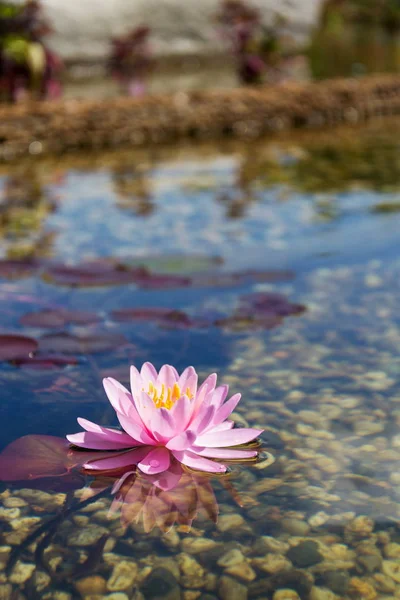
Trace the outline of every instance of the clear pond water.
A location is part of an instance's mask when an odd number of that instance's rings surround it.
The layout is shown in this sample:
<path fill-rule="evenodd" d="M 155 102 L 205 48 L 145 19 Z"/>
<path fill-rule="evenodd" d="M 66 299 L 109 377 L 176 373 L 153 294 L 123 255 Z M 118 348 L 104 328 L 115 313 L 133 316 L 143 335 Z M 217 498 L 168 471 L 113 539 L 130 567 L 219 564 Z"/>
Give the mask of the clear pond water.
<path fill-rule="evenodd" d="M 312 600 L 396 598 L 400 596 L 400 390 L 399 386 L 400 312 L 400 187 L 399 122 L 385 120 L 360 128 L 278 137 L 264 141 L 136 150 L 100 155 L 73 155 L 57 160 L 34 160 L 0 167 L 0 333 L 2 341 L 0 372 L 0 477 L 0 598 L 65 600 L 99 598 L 114 600 L 161 598 L 193 600 L 292 599 Z M 203 377 L 212 372 L 244 397 L 235 414 L 236 422 L 264 428 L 260 462 L 234 465 L 226 477 L 203 477 L 188 473 L 171 490 L 160 492 L 145 478 L 134 480 L 117 507 L 111 491 L 112 479 L 91 480 L 65 462 L 63 442 L 43 447 L 36 437 L 15 446 L 11 461 L 7 446 L 26 435 L 64 436 L 77 430 L 76 416 L 115 426 L 113 411 L 102 389 L 101 378 L 111 375 L 128 384 L 129 365 L 147 361 L 173 364 L 180 370 L 192 363 Z M 15 335 L 26 336 L 25 344 L 15 353 Z M 29 479 L 32 470 L 40 468 L 47 478 Z"/>

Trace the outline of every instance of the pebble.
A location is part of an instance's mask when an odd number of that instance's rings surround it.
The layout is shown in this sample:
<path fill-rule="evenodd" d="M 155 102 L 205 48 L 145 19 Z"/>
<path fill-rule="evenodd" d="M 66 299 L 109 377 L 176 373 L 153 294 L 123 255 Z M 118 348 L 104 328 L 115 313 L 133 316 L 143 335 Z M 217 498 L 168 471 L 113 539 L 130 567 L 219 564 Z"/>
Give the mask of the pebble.
<path fill-rule="evenodd" d="M 281 523 L 283 530 L 289 533 L 294 536 L 301 536 L 299 537 L 305 536 L 309 533 L 310 529 L 310 525 L 306 522 L 293 518 L 284 518 Z"/>
<path fill-rule="evenodd" d="M 0 518 L 1 520 L 10 521 L 19 518 L 21 513 L 20 508 L 17 507 L 13 508 L 8 508 L 0 507 Z"/>
<path fill-rule="evenodd" d="M 36 568 L 34 564 L 30 563 L 25 563 L 18 561 L 15 566 L 9 578 L 9 582 L 20 585 L 26 582 L 32 575 Z"/>
<path fill-rule="evenodd" d="M 292 547 L 287 553 L 287 558 L 292 562 L 294 566 L 304 568 L 312 566 L 322 561 L 324 557 L 319 553 L 318 545 L 315 541 L 311 540 L 306 540 Z"/>
<path fill-rule="evenodd" d="M 232 549 L 220 557 L 217 562 L 218 565 L 227 568 L 239 564 L 245 561 L 245 557 L 241 551 L 237 549 Z"/>
<path fill-rule="evenodd" d="M 221 600 L 247 600 L 248 596 L 247 588 L 245 585 L 241 584 L 235 579 L 231 577 L 223 575 L 219 581 L 218 590 L 219 596 Z"/>
<path fill-rule="evenodd" d="M 201 592 L 196 590 L 185 590 L 183 593 L 183 600 L 196 600 L 201 596 Z"/>
<path fill-rule="evenodd" d="M 111 574 L 110 578 L 108 579 L 107 586 L 108 591 L 124 591 L 128 590 L 133 587 L 136 581 L 138 573 L 138 566 L 135 562 L 123 560 L 115 565 Z"/>
<path fill-rule="evenodd" d="M 99 525 L 93 524 L 89 524 L 88 526 L 82 529 L 77 529 L 71 533 L 68 537 L 67 544 L 70 546 L 86 547 L 96 543 L 100 538 L 102 536 L 108 533 L 108 529 Z"/>
<path fill-rule="evenodd" d="M 293 565 L 285 556 L 277 554 L 270 553 L 262 557 L 257 557 L 252 560 L 252 565 L 255 567 L 272 575 L 288 569 Z"/>
<path fill-rule="evenodd" d="M 393 593 L 396 588 L 396 584 L 394 580 L 389 576 L 382 573 L 375 573 L 373 577 L 374 584 L 377 591 L 385 593 Z"/>
<path fill-rule="evenodd" d="M 4 499 L 3 503 L 6 508 L 20 508 L 28 506 L 27 502 L 21 498 L 15 496 L 11 496 L 8 498 Z"/>
<path fill-rule="evenodd" d="M 141 590 L 146 600 L 152 599 L 173 600 L 180 600 L 181 596 L 180 588 L 177 581 L 170 571 L 162 568 L 155 568 L 148 576 L 142 584 Z"/>
<path fill-rule="evenodd" d="M 220 544 L 213 540 L 208 538 L 201 537 L 197 538 L 192 537 L 183 539 L 182 543 L 182 547 L 183 551 L 189 554 L 197 554 L 203 552 L 208 552 L 214 549 L 220 545 Z"/>
<path fill-rule="evenodd" d="M 102 600 L 130 600 L 127 594 L 119 592 L 116 592 L 108 594 L 104 596 L 103 596 Z M 132 600 L 134 600 L 134 597 L 132 597 Z"/>
<path fill-rule="evenodd" d="M 310 593 L 309 600 L 339 600 L 339 597 L 329 589 L 322 587 L 313 586 Z"/>
<path fill-rule="evenodd" d="M 41 517 L 24 517 L 13 519 L 10 523 L 11 527 L 15 530 L 24 530 L 26 532 L 38 526 L 41 522 Z"/>
<path fill-rule="evenodd" d="M 34 586 L 37 592 L 41 592 L 42 591 L 47 587 L 48 587 L 51 582 L 51 578 L 49 574 L 45 572 L 40 570 L 36 570 L 33 576 L 33 580 Z"/>
<path fill-rule="evenodd" d="M 102 576 L 98 575 L 92 575 L 80 579 L 75 582 L 75 587 L 82 597 L 93 595 L 102 595 L 106 593 L 107 587 L 107 582 Z"/>
<path fill-rule="evenodd" d="M 370 518 L 364 515 L 360 515 L 347 524 L 345 528 L 345 537 L 350 537 L 362 538 L 370 536 L 374 528 L 374 521 Z"/>
<path fill-rule="evenodd" d="M 326 523 L 329 519 L 330 518 L 328 514 L 322 511 L 319 512 L 309 517 L 308 522 L 310 526 L 311 527 L 315 528 L 320 527 Z"/>
<path fill-rule="evenodd" d="M 400 559 L 400 544 L 392 542 L 384 546 L 384 553 L 387 558 L 392 559 Z"/>
<path fill-rule="evenodd" d="M 372 573 L 380 569 L 382 565 L 382 559 L 380 555 L 376 554 L 366 555 L 358 556 L 357 560 L 358 564 L 362 567 L 364 572 L 368 573 Z"/>
<path fill-rule="evenodd" d="M 349 595 L 356 600 L 375 600 L 377 597 L 377 593 L 374 587 L 368 582 L 360 578 L 356 577 L 351 577 L 349 584 Z"/>
<path fill-rule="evenodd" d="M 0 600 L 10 600 L 12 597 L 12 592 L 13 590 L 11 585 L 9 584 L 0 584 Z"/>
<path fill-rule="evenodd" d="M 291 589 L 281 589 L 279 590 L 274 592 L 273 596 L 273 600 L 300 600 L 300 597 L 297 592 Z"/>
<path fill-rule="evenodd" d="M 353 426 L 355 434 L 359 436 L 365 436 L 374 435 L 383 432 L 385 427 L 384 423 L 366 420 L 356 420 Z"/>
<path fill-rule="evenodd" d="M 243 561 L 243 562 L 231 566 L 225 569 L 225 573 L 232 575 L 240 579 L 248 582 L 252 581 L 256 578 L 256 574 L 254 570 L 247 562 Z"/>
<path fill-rule="evenodd" d="M 377 275 L 373 274 L 370 274 L 366 275 L 364 280 L 366 287 L 373 288 L 378 288 L 382 286 L 383 285 L 383 281 L 381 277 Z"/>
<path fill-rule="evenodd" d="M 231 529 L 240 527 L 245 523 L 244 519 L 241 515 L 237 514 L 227 514 L 219 517 L 217 524 L 217 527 L 220 532 L 225 532 Z"/>
<path fill-rule="evenodd" d="M 382 569 L 383 573 L 390 577 L 395 581 L 400 584 L 400 563 L 399 561 L 389 560 L 384 560 L 382 563 Z"/>
<path fill-rule="evenodd" d="M 288 543 L 273 537 L 267 536 L 262 536 L 255 541 L 254 547 L 257 548 L 257 554 L 270 553 L 285 554 L 289 548 L 289 544 Z"/>
<path fill-rule="evenodd" d="M 181 581 L 184 587 L 193 588 L 201 588 L 203 585 L 203 581 L 205 572 L 203 567 L 191 556 L 185 553 L 181 553 L 177 556 L 177 560 L 182 574 Z"/>

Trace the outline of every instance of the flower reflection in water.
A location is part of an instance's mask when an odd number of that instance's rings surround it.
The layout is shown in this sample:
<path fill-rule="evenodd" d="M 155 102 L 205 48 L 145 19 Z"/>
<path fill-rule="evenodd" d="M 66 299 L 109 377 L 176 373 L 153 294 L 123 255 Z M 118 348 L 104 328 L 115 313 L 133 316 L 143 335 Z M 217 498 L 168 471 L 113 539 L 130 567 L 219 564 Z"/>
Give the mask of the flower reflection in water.
<path fill-rule="evenodd" d="M 152 476 L 144 475 L 138 470 L 126 472 L 114 485 L 112 491 L 115 495 L 110 509 L 111 513 L 120 512 L 122 525 L 127 526 L 131 523 L 142 523 L 144 531 L 149 533 L 156 525 L 163 531 L 168 531 L 175 523 L 184 526 L 189 530 L 193 521 L 200 513 L 216 523 L 218 512 L 218 505 L 212 487 L 210 477 L 203 474 L 184 470 L 180 463 L 176 462 L 165 472 L 159 475 Z"/>

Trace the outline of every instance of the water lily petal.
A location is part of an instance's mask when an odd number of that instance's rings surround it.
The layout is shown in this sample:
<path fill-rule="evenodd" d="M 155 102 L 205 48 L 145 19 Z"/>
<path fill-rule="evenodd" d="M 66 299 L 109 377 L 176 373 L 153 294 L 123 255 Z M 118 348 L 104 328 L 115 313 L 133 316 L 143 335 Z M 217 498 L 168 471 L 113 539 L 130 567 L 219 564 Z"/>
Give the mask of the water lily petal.
<path fill-rule="evenodd" d="M 183 394 L 185 394 L 188 388 L 193 396 L 195 396 L 197 392 L 197 386 L 198 378 L 197 374 L 195 370 L 192 366 L 188 366 L 182 373 L 178 380 L 178 384 Z"/>
<path fill-rule="evenodd" d="M 162 447 L 158 447 L 149 452 L 145 458 L 138 463 L 138 466 L 141 471 L 147 474 L 154 474 L 162 472 L 166 470 L 170 465 L 170 452 L 166 448 Z"/>
<path fill-rule="evenodd" d="M 255 457 L 258 453 L 257 450 L 237 450 L 229 448 L 199 448 L 196 446 L 192 446 L 191 450 L 200 456 L 212 458 L 233 459 L 243 459 Z"/>
<path fill-rule="evenodd" d="M 103 381 L 103 385 L 108 398 L 111 404 L 116 411 L 123 414 L 127 414 L 129 408 L 132 404 L 133 400 L 131 395 L 128 390 L 117 381 L 112 378 L 104 378 Z"/>
<path fill-rule="evenodd" d="M 227 396 L 229 390 L 229 386 L 227 385 L 222 385 L 215 388 L 215 389 L 212 394 L 212 402 L 214 406 L 215 406 L 217 410 L 223 403 Z"/>
<path fill-rule="evenodd" d="M 140 394 L 143 388 L 148 389 L 148 382 L 143 382 L 142 377 L 137 368 L 133 364 L 130 368 L 130 381 L 131 391 L 134 399 Z"/>
<path fill-rule="evenodd" d="M 89 461 L 83 465 L 85 469 L 91 469 L 101 471 L 106 471 L 118 469 L 136 465 L 149 453 L 150 449 L 147 447 L 142 447 L 144 448 L 133 449 L 127 452 L 115 454 L 108 458 L 104 458 Z"/>
<path fill-rule="evenodd" d="M 153 411 L 151 422 L 151 429 L 152 433 L 157 440 L 161 442 L 164 442 L 172 437 L 176 435 L 174 421 L 170 413 L 170 411 L 164 408 L 160 408 Z"/>
<path fill-rule="evenodd" d="M 103 435 L 85 431 L 74 434 L 67 435 L 67 440 L 72 444 L 79 447 L 95 450 L 121 450 L 135 446 L 135 441 L 131 439 L 129 444 L 125 441 L 117 442 Z"/>
<path fill-rule="evenodd" d="M 149 434 L 145 428 L 139 425 L 127 416 L 117 412 L 118 419 L 124 431 L 136 441 L 137 445 L 153 445 L 156 443 L 153 437 L 149 435 Z"/>
<path fill-rule="evenodd" d="M 207 429 L 212 422 L 215 412 L 215 407 L 211 405 L 207 406 L 204 406 L 204 408 L 199 410 L 199 412 L 195 419 L 192 422 L 190 426 L 198 435 Z"/>
<path fill-rule="evenodd" d="M 79 425 L 85 430 L 89 432 L 105 435 L 110 441 L 114 441 L 118 443 L 127 443 L 129 448 L 133 441 L 131 437 L 127 434 L 122 431 L 116 429 L 106 428 L 101 426 L 86 419 L 82 418 L 77 419 Z"/>
<path fill-rule="evenodd" d="M 173 456 L 180 462 L 185 465 L 193 469 L 213 473 L 222 473 L 226 472 L 226 466 L 203 457 L 201 457 L 189 451 L 172 451 Z"/>
<path fill-rule="evenodd" d="M 134 398 L 134 403 L 138 413 L 144 425 L 148 431 L 151 431 L 151 423 L 153 414 L 157 409 L 153 401 L 146 392 L 141 392 L 135 400 Z"/>
<path fill-rule="evenodd" d="M 229 430 L 233 428 L 235 424 L 233 421 L 224 421 L 224 422 L 217 425 L 212 425 L 211 429 L 210 427 L 207 433 L 216 433 L 221 431 L 225 431 Z M 215 420 L 215 416 L 214 419 L 212 420 Z"/>
<path fill-rule="evenodd" d="M 173 450 L 179 450 L 177 451 L 185 450 L 191 446 L 196 439 L 196 434 L 192 431 L 188 430 L 188 431 L 182 433 L 169 440 L 170 441 L 166 444 L 166 448 Z"/>
<path fill-rule="evenodd" d="M 145 362 L 142 367 L 140 372 L 143 382 L 148 384 L 150 382 L 155 383 L 155 382 L 157 378 L 157 372 L 154 366 L 149 362 Z"/>
<path fill-rule="evenodd" d="M 213 424 L 217 425 L 225 421 L 230 415 L 236 407 L 239 402 L 241 398 L 241 394 L 238 393 L 233 396 L 218 409 L 215 415 L 213 420 Z"/>
<path fill-rule="evenodd" d="M 178 382 L 179 376 L 175 368 L 170 365 L 163 365 L 160 370 L 157 380 L 157 384 L 165 385 L 166 388 L 173 388 L 174 384 Z"/>
<path fill-rule="evenodd" d="M 261 434 L 263 430 L 248 428 L 236 428 L 228 431 L 213 433 L 206 433 L 198 437 L 196 441 L 197 445 L 207 447 L 231 447 L 249 442 Z"/>
<path fill-rule="evenodd" d="M 169 412 L 174 423 L 175 434 L 178 434 L 186 429 L 191 418 L 194 404 L 187 396 L 182 396 L 174 405 Z"/>

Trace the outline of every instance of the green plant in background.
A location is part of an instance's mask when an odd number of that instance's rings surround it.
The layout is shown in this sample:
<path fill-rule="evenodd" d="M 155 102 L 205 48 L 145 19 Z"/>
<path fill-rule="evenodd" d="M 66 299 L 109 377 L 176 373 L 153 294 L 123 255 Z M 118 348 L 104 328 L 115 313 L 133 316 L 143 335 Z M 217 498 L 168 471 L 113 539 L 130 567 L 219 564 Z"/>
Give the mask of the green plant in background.
<path fill-rule="evenodd" d="M 367 72 L 386 71 L 392 72 L 398 70 L 400 65 L 399 43 L 398 38 L 400 30 L 400 0 L 327 0 L 322 7 L 318 25 L 313 34 L 308 53 L 311 69 L 314 77 L 319 78 L 359 75 Z"/>
<path fill-rule="evenodd" d="M 61 59 L 44 44 L 44 38 L 51 30 L 43 15 L 40 3 L 35 0 L 29 0 L 21 6 L 11 5 L 0 0 L 0 98 L 10 101 L 16 102 L 24 98 L 28 95 L 39 98 L 55 98 L 61 94 L 61 87 L 59 77 L 62 66 Z"/>

